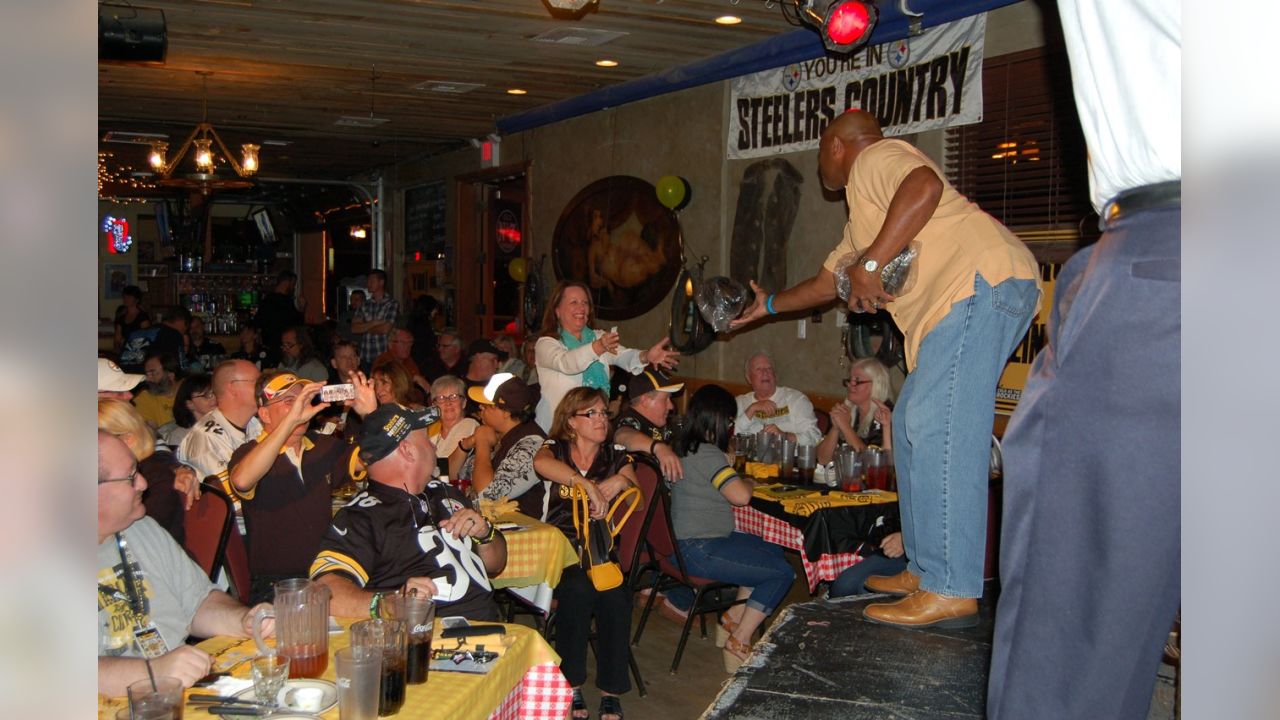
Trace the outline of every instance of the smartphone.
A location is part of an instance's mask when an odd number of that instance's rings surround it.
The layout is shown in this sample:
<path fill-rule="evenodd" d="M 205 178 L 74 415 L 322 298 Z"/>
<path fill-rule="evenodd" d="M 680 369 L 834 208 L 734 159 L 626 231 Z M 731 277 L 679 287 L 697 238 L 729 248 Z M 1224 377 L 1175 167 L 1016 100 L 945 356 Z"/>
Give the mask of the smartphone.
<path fill-rule="evenodd" d="M 505 635 L 505 629 L 502 625 L 492 624 L 486 624 L 482 625 L 475 625 L 448 627 L 444 628 L 441 633 L 441 637 L 446 638 L 464 638 L 473 636 L 494 635 Z"/>
<path fill-rule="evenodd" d="M 355 399 L 355 390 L 354 385 L 350 383 L 343 384 L 327 385 L 322 388 L 320 394 L 320 398 L 322 402 L 336 402 Z"/>

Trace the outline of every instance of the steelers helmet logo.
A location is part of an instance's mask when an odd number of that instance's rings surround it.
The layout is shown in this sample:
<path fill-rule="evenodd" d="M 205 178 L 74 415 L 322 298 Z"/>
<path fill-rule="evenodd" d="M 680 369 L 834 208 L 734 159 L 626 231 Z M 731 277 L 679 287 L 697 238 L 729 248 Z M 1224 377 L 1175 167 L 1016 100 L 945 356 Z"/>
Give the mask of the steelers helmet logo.
<path fill-rule="evenodd" d="M 453 498 L 447 497 L 441 500 L 441 506 L 448 512 L 450 516 L 456 513 L 460 510 L 468 508 L 463 503 Z"/>
<path fill-rule="evenodd" d="M 899 69 L 905 66 L 908 62 L 910 58 L 910 50 L 908 40 L 904 38 L 891 44 L 888 60 L 891 67 Z"/>
<path fill-rule="evenodd" d="M 801 66 L 797 64 L 792 64 L 787 66 L 783 69 L 782 80 L 782 85 L 786 91 L 794 91 L 799 85 L 802 75 Z"/>

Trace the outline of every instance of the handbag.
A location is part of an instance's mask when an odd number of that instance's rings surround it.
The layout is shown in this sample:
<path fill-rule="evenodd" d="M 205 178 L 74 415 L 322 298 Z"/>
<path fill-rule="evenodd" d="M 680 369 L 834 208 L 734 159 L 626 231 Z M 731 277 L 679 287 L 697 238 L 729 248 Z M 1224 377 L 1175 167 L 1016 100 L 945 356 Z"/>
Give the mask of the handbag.
<path fill-rule="evenodd" d="M 633 486 L 618 494 L 603 518 L 590 518 L 589 498 L 586 491 L 580 487 L 574 487 L 572 500 L 574 525 L 579 539 L 579 561 L 597 591 L 606 591 L 620 586 L 623 581 L 623 574 L 619 563 L 611 558 L 614 547 L 614 539 L 634 512 L 642 496 L 639 489 Z M 614 518 L 625 502 L 627 505 L 620 518 Z"/>

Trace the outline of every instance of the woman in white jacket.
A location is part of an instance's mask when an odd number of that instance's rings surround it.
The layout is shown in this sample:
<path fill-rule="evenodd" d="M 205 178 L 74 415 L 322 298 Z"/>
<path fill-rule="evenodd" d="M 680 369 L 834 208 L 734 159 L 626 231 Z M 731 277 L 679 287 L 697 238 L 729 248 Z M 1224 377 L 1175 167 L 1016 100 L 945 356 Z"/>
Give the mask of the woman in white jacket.
<path fill-rule="evenodd" d="M 608 365 L 617 366 L 633 374 L 639 374 L 647 363 L 668 370 L 678 365 L 679 353 L 670 348 L 670 339 L 664 338 L 645 351 L 620 346 L 618 333 L 613 330 L 607 332 L 591 328 L 594 320 L 589 292 L 584 284 L 577 282 L 563 282 L 555 289 L 544 315 L 541 335 L 536 343 L 535 356 L 541 398 L 537 406 L 536 422 L 545 432 L 549 429 L 554 411 L 561 399 L 573 388 L 587 386 L 610 392 Z"/>

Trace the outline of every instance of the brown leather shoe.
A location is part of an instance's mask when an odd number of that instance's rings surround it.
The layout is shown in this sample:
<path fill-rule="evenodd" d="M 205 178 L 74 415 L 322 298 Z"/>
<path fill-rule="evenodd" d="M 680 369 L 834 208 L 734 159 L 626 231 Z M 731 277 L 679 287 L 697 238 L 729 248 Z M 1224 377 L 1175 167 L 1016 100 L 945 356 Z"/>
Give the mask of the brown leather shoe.
<path fill-rule="evenodd" d="M 896 602 L 871 604 L 865 607 L 863 613 L 865 618 L 877 623 L 914 628 L 932 627 L 951 628 L 974 627 L 978 622 L 978 604 L 975 598 L 950 598 L 923 590 L 919 590 Z"/>
<path fill-rule="evenodd" d="M 920 589 L 920 578 L 905 569 L 898 574 L 891 576 L 870 576 L 864 583 L 865 588 L 871 592 L 902 596 L 910 595 Z"/>

